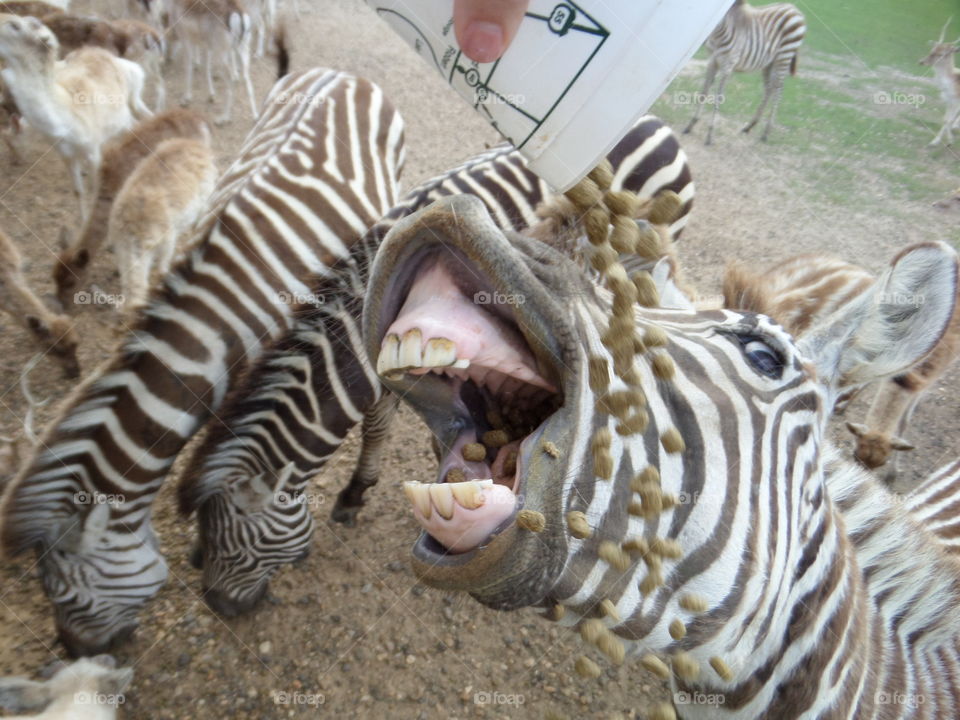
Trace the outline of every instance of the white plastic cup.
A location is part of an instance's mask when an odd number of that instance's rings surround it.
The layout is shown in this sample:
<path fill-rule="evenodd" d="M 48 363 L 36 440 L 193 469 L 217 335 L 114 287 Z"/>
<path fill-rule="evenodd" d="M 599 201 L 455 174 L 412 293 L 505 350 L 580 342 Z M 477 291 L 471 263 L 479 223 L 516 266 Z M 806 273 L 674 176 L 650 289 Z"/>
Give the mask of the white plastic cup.
<path fill-rule="evenodd" d="M 528 159 L 529 167 L 557 191 L 569 189 L 588 173 L 644 114 L 719 22 L 732 0 L 533 0 L 510 47 L 497 62 L 478 64 L 462 54 L 454 36 L 451 0 L 366 0 L 368 4 L 464 97 L 479 112 Z"/>

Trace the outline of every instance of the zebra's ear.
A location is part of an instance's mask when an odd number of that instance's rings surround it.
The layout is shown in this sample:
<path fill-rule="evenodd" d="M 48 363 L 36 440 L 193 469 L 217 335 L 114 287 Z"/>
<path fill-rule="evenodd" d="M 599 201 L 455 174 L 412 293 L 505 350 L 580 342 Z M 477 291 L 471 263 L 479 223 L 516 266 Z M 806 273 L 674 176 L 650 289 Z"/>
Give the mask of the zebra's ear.
<path fill-rule="evenodd" d="M 260 512 L 272 502 L 274 494 L 274 489 L 271 483 L 266 482 L 264 478 L 265 472 L 254 476 L 246 476 L 236 479 L 227 486 L 227 496 L 231 504 L 242 511 L 250 513 Z"/>
<path fill-rule="evenodd" d="M 44 683 L 40 683 L 23 678 L 15 677 L 0 678 L 0 707 L 13 712 L 22 712 L 40 709 L 49 703 L 51 699 L 50 688 Z"/>
<path fill-rule="evenodd" d="M 798 347 L 816 366 L 818 376 L 839 392 L 903 372 L 925 357 L 942 338 L 953 316 L 957 298 L 958 268 L 956 251 L 940 241 L 911 245 L 899 253 L 885 272 L 863 296 L 826 320 L 822 326 L 811 331 L 800 340 Z"/>
<path fill-rule="evenodd" d="M 292 476 L 295 469 L 295 461 L 291 461 L 281 469 L 276 475 L 276 481 L 273 490 L 274 494 L 278 493 L 284 489 Z"/>

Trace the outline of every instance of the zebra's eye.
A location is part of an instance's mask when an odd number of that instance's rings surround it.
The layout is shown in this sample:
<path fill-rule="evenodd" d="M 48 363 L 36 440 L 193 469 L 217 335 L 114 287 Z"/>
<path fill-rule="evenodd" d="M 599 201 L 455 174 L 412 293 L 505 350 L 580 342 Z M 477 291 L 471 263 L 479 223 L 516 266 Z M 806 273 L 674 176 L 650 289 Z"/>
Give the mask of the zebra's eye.
<path fill-rule="evenodd" d="M 757 371 L 771 378 L 781 378 L 784 366 L 783 357 L 765 341 L 755 336 L 739 337 L 746 358 Z"/>

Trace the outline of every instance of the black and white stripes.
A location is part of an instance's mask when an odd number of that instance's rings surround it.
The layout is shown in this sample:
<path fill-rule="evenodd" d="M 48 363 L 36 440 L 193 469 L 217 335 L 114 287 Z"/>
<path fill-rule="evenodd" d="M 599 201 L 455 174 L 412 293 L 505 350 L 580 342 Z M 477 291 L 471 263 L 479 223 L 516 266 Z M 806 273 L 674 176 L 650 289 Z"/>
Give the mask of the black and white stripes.
<path fill-rule="evenodd" d="M 805 17 L 795 6 L 789 3 L 778 3 L 757 7 L 750 6 L 745 0 L 737 0 L 705 44 L 711 53 L 708 63 L 703 87 L 697 99 L 695 113 L 684 132 L 689 133 L 697 121 L 704 104 L 710 101 L 714 107 L 705 143 L 710 144 L 720 105 L 723 101 L 725 84 L 732 72 L 750 72 L 762 70 L 764 79 L 764 96 L 754 116 L 742 130 L 747 133 L 757 124 L 769 102 L 770 110 L 762 138 L 767 141 L 780 99 L 786 74 L 796 74 L 798 51 L 806 32 Z M 712 95 L 708 94 L 716 81 L 715 91 Z"/>
<path fill-rule="evenodd" d="M 191 252 L 150 296 L 149 304 L 114 359 L 81 386 L 42 439 L 38 453 L 6 490 L 2 507 L 2 542 L 8 553 L 36 549 L 45 589 L 54 605 L 62 638 L 73 652 L 95 652 L 134 627 L 136 610 L 162 586 L 167 571 L 150 528 L 150 503 L 181 448 L 224 399 L 235 380 L 269 342 L 291 327 L 293 306 L 284 299 L 311 292 L 311 279 L 330 275 L 330 266 L 347 255 L 351 245 L 396 202 L 397 177 L 403 162 L 403 125 L 399 116 L 376 85 L 344 73 L 317 69 L 281 79 L 265 100 L 264 111 L 215 192 Z"/>
<path fill-rule="evenodd" d="M 181 485 L 181 505 L 186 512 L 198 511 L 206 599 L 216 610 L 229 615 L 247 610 L 263 595 L 268 579 L 278 566 L 300 556 L 309 545 L 312 523 L 306 520 L 315 504 L 303 501 L 295 513 L 284 501 L 289 496 L 310 499 L 302 490 L 310 477 L 320 471 L 353 425 L 364 418 L 360 461 L 348 486 L 342 490 L 331 513 L 336 520 L 350 523 L 362 504 L 364 490 L 377 481 L 382 443 L 396 402 L 383 393 L 361 347 L 358 327 L 367 270 L 383 236 L 398 220 L 446 195 L 469 194 L 481 199 L 502 229 L 520 231 L 537 221 L 536 208 L 550 193 L 546 185 L 528 170 L 520 154 L 502 146 L 479 155 L 415 188 L 379 223 L 370 230 L 345 264 L 341 278 L 319 280 L 298 316 L 296 332 L 278 342 L 252 370 L 219 415 L 218 424 L 188 461 L 189 470 Z M 678 234 L 685 225 L 694 190 L 686 158 L 672 132 L 655 117 L 643 117 L 609 155 L 615 174 L 615 188 L 626 188 L 648 198 L 668 189 L 678 193 L 683 203 L 671 229 Z M 260 478 L 275 479 L 288 470 L 286 482 L 274 492 L 262 492 L 256 513 L 230 502 L 237 484 L 248 485 Z M 261 534 L 253 529 L 261 522 Z"/>

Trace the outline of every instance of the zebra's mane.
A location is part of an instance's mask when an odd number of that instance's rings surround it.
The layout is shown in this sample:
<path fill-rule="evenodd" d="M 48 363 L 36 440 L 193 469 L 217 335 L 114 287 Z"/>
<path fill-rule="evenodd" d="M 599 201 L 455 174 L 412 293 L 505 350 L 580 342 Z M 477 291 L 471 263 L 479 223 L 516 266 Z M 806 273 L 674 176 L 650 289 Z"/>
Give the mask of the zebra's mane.
<path fill-rule="evenodd" d="M 294 323 L 292 330 L 277 338 L 229 389 L 219 412 L 209 421 L 207 434 L 201 443 L 189 451 L 178 487 L 179 511 L 188 516 L 214 494 L 224 489 L 224 478 L 218 474 L 218 450 L 237 438 L 235 429 L 244 429 L 238 420 L 274 408 L 277 384 L 284 384 L 295 371 L 285 361 L 289 358 L 306 358 L 315 367 L 323 367 L 323 361 L 313 364 L 313 357 L 322 352 L 308 336 L 319 332 L 330 336 L 330 331 L 321 327 L 337 311 L 359 316 L 362 297 L 352 286 L 356 274 L 341 268 L 345 263 L 337 263 L 341 270 L 334 278 L 323 278 L 309 283 L 320 302 L 301 304 L 293 309 Z"/>

